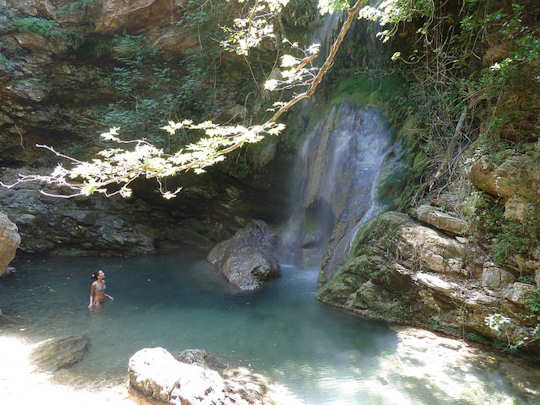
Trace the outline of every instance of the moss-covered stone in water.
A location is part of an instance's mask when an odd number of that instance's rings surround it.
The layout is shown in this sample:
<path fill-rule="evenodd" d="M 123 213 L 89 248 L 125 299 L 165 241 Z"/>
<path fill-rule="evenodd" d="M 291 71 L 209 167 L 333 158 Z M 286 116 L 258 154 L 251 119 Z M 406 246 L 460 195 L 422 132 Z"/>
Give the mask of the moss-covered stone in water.
<path fill-rule="evenodd" d="M 397 213 L 386 213 L 368 222 L 359 230 L 351 248 L 349 256 L 345 264 L 338 273 L 331 278 L 319 291 L 317 298 L 321 301 L 332 305 L 336 305 L 351 309 L 358 307 L 362 309 L 374 303 L 368 300 L 366 295 L 361 293 L 362 287 L 366 282 L 379 283 L 386 277 L 389 270 L 387 260 L 384 256 L 385 251 L 395 253 L 394 238 L 399 225 L 409 220 L 408 215 Z"/>

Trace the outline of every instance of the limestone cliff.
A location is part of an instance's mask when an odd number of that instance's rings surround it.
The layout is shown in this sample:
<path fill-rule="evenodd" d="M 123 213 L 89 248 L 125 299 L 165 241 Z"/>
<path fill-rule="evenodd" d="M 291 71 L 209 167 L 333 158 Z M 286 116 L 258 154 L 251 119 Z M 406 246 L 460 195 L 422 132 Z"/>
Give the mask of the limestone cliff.
<path fill-rule="evenodd" d="M 82 160 L 93 157 L 96 152 L 110 146 L 97 135 L 113 126 L 120 126 L 123 139 L 145 137 L 169 152 L 194 139 L 184 137 L 170 137 L 160 128 L 168 119 L 193 117 L 239 119 L 238 110 L 246 110 L 238 103 L 246 97 L 238 88 L 248 66 L 217 53 L 215 40 L 200 48 L 200 43 L 209 33 L 209 28 L 191 24 L 183 3 L 171 0 L 82 0 L 0 0 L 0 164 L 0 181 L 10 184 L 17 179 L 17 173 L 48 173 L 59 162 L 53 154 L 38 148 L 36 144 L 50 145 L 60 152 Z M 67 200 L 42 196 L 37 186 L 25 185 L 9 190 L 0 187 L 0 206 L 19 227 L 22 238 L 21 250 L 27 253 L 80 254 L 143 254 L 186 244 L 207 251 L 217 242 L 231 236 L 252 217 L 271 218 L 265 200 L 270 181 L 253 180 L 245 173 L 249 163 L 244 152 L 239 159 L 204 176 L 185 176 L 182 180 L 183 191 L 176 201 L 161 201 L 153 190 L 155 186 L 141 181 L 137 186 L 133 200 L 108 200 L 101 198 Z M 229 77 L 224 87 L 209 86 L 221 71 Z M 230 7 L 219 18 L 228 18 Z M 271 150 L 267 161 L 271 160 L 275 151 Z M 212 24 L 212 29 L 219 30 L 218 24 Z M 187 52 L 196 46 L 197 52 Z"/>
<path fill-rule="evenodd" d="M 500 347 L 540 353 L 540 253 L 539 248 L 540 230 L 538 224 L 539 179 L 538 150 L 534 149 L 525 155 L 509 151 L 503 161 L 495 163 L 493 157 L 469 153 L 459 164 L 459 174 L 453 182 L 446 183 L 446 192 L 434 192 L 425 196 L 426 203 L 410 210 L 408 214 L 396 212 L 386 212 L 360 229 L 344 266 L 319 292 L 318 298 L 323 302 L 349 310 L 362 316 L 430 328 L 473 340 L 496 341 Z"/>

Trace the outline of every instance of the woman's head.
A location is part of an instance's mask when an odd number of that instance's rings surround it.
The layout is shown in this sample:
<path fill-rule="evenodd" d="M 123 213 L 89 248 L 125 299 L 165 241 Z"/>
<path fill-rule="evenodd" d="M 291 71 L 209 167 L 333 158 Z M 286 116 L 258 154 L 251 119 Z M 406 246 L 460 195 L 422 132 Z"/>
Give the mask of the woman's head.
<path fill-rule="evenodd" d="M 95 271 L 97 272 L 92 273 L 91 277 L 93 280 L 97 280 L 104 277 L 105 275 L 105 273 L 101 270 Z"/>

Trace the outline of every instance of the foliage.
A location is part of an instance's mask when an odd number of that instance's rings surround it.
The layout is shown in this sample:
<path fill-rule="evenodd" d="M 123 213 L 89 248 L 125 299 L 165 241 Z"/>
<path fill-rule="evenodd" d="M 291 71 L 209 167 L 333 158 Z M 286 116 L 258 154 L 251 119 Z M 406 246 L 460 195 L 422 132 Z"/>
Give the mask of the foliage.
<path fill-rule="evenodd" d="M 164 198 L 174 197 L 180 189 L 170 192 L 162 188 L 161 178 L 190 170 L 201 173 L 209 166 L 223 160 L 225 155 L 234 151 L 246 144 L 261 141 L 264 133 L 276 135 L 284 129 L 284 124 L 276 124 L 281 115 L 298 102 L 311 96 L 321 81 L 324 74 L 331 66 L 334 57 L 342 41 L 362 3 L 358 1 L 352 9 L 326 61 L 318 72 L 307 66 L 316 54 L 316 46 L 311 46 L 304 51 L 310 57 L 301 60 L 291 55 L 282 56 L 282 64 L 285 69 L 280 75 L 282 84 L 287 88 L 295 88 L 296 84 L 308 90 L 293 95 L 292 99 L 282 103 L 276 103 L 273 115 L 260 125 L 217 125 L 209 120 L 197 125 L 191 120 L 176 122 L 171 120 L 167 126 L 163 127 L 171 136 L 175 135 L 177 130 L 192 130 L 205 135 L 176 152 L 167 152 L 144 139 L 137 139 L 133 141 L 123 141 L 118 136 L 118 128 L 114 127 L 101 135 L 104 140 L 115 142 L 121 146 L 104 150 L 99 153 L 99 157 L 87 163 L 62 154 L 47 146 L 39 145 L 72 162 L 73 168 L 67 169 L 59 165 L 50 176 L 21 176 L 17 183 L 27 181 L 39 181 L 72 190 L 73 194 L 65 196 L 88 195 L 97 192 L 109 196 L 118 194 L 128 198 L 131 194 L 130 184 L 139 176 L 157 179 Z M 241 55 L 246 55 L 248 50 L 266 37 L 272 37 L 268 16 L 276 16 L 287 4 L 289 0 L 257 0 L 248 8 L 246 18 L 235 20 L 234 27 L 229 30 L 231 36 L 224 42 L 224 46 L 233 48 Z M 118 77 L 117 90 L 125 95 L 139 80 L 131 75 L 127 69 L 132 64 L 139 64 L 143 55 L 137 55 L 137 48 L 128 37 L 127 48 L 132 57 L 124 61 L 125 67 L 120 66 L 115 70 Z M 156 104 L 147 99 L 142 99 L 140 105 L 152 109 Z M 130 143 L 136 146 L 131 150 L 126 150 L 125 146 Z M 294 50 L 301 50 L 296 44 L 290 44 Z M 138 94 L 134 102 L 139 103 Z"/>
<path fill-rule="evenodd" d="M 504 206 L 499 199 L 493 197 L 483 192 L 479 191 L 471 194 L 467 201 L 465 208 L 466 217 L 472 224 L 474 232 L 477 238 L 484 238 L 490 244 L 495 263 L 501 263 L 510 257 L 516 254 L 526 254 L 537 240 L 539 229 L 537 222 L 533 216 L 528 216 L 527 220 L 522 223 L 504 218 Z"/>
<path fill-rule="evenodd" d="M 60 25 L 56 21 L 42 18 L 34 17 L 21 17 L 19 18 L 15 18 L 12 22 L 13 26 L 17 29 L 22 31 L 31 32 L 42 36 L 51 39 L 63 36 L 60 29 Z"/>
<path fill-rule="evenodd" d="M 226 6 L 225 2 L 218 0 L 210 0 L 202 3 L 198 0 L 189 0 L 176 3 L 182 9 L 183 13 L 177 22 L 177 25 L 191 29 L 195 28 L 202 32 L 214 29 L 220 25 L 214 23 L 220 19 L 217 17 L 226 13 Z M 210 25 L 214 27 L 207 27 Z"/>
<path fill-rule="evenodd" d="M 506 327 L 511 322 L 510 318 L 508 318 L 503 315 L 496 313 L 497 314 L 492 314 L 486 317 L 485 319 L 485 323 L 488 328 L 492 330 L 497 334 L 500 335 Z"/>
<path fill-rule="evenodd" d="M 297 0 L 290 3 L 287 8 L 287 12 L 283 13 L 278 17 L 282 19 L 284 25 L 291 27 L 295 27 L 304 28 L 314 21 L 318 16 L 318 11 L 316 2 L 312 0 Z"/>
<path fill-rule="evenodd" d="M 540 77 L 537 61 L 540 53 L 537 25 L 534 20 L 539 6 L 528 0 L 520 0 L 512 2 L 490 2 L 479 0 L 466 0 L 460 9 L 451 2 L 416 0 L 386 0 L 376 6 L 365 6 L 360 13 L 360 18 L 377 21 L 382 25 L 378 36 L 384 41 L 392 37 L 399 50 L 392 58 L 401 75 L 409 79 L 409 95 L 394 105 L 393 121 L 398 123 L 406 117 L 414 117 L 417 124 L 411 135 L 402 140 L 411 169 L 406 190 L 408 204 L 418 202 L 426 191 L 445 186 L 455 174 L 459 156 L 479 135 L 487 153 L 494 153 L 502 137 L 517 143 L 533 138 L 538 129 L 533 127 L 540 112 L 540 102 L 534 89 Z M 486 52 L 494 45 L 494 50 L 502 49 L 501 54 Z M 356 62 L 365 68 L 369 62 L 360 60 Z M 341 70 L 336 78 L 348 73 Z M 493 54 L 495 58 L 491 63 L 488 56 Z M 360 53 L 366 53 L 366 49 L 360 49 Z M 486 55 L 482 60 L 478 55 Z"/>
<path fill-rule="evenodd" d="M 535 315 L 536 317 L 537 322 L 540 323 L 540 289 L 538 289 L 528 294 L 525 298 L 524 304 L 526 309 Z"/>
<path fill-rule="evenodd" d="M 365 7 L 359 15 L 363 18 L 377 20 L 384 27 L 379 36 L 385 40 L 404 29 L 414 27 L 415 44 L 409 52 L 403 51 L 392 59 L 404 63 L 399 68 L 403 76 L 411 78 L 412 90 L 400 107 L 399 116 L 417 116 L 419 141 L 408 139 L 413 148 L 409 156 L 415 174 L 410 177 L 410 200 L 419 199 L 426 188 L 411 186 L 416 182 L 433 185 L 433 173 L 437 172 L 437 180 L 451 175 L 456 163 L 452 151 L 465 149 L 472 140 L 470 134 L 480 126 L 472 112 L 481 100 L 492 101 L 500 88 L 511 82 L 525 69 L 529 69 L 538 48 L 534 30 L 529 23 L 531 13 L 527 8 L 528 0 L 515 1 L 515 6 L 499 11 L 496 4 L 487 5 L 480 1 L 466 0 L 463 12 L 452 8 L 452 4 L 418 0 L 388 0 L 375 7 Z M 243 57 L 256 54 L 255 46 L 272 42 L 281 56 L 281 72 L 273 72 L 266 85 L 267 90 L 280 90 L 285 101 L 274 105 L 274 115 L 269 118 L 260 113 L 261 122 L 273 123 L 294 104 L 311 95 L 332 63 L 350 24 L 350 16 L 354 17 L 362 5 L 360 1 L 354 4 L 343 0 L 320 0 L 318 9 L 323 13 L 348 8 L 348 17 L 328 59 L 319 71 L 309 64 L 316 53 L 316 47 L 303 48 L 283 37 L 275 27 L 283 19 L 280 15 L 288 4 L 288 0 L 237 1 L 234 9 L 243 12 L 225 31 L 228 35 L 215 37 L 229 50 L 233 49 Z M 139 91 L 145 84 L 140 72 L 141 58 L 147 58 L 146 54 L 137 55 L 139 48 L 131 38 L 125 37 L 129 58 L 119 58 L 115 70 L 113 84 L 125 99 L 111 104 L 106 116 L 110 123 L 116 118 L 127 124 L 127 134 L 147 133 L 151 120 L 163 116 L 155 113 L 161 107 L 150 90 Z M 166 100 L 175 106 L 179 100 L 186 105 L 185 112 L 171 108 L 165 113 L 173 120 L 186 115 L 196 119 L 198 112 L 208 109 L 206 105 L 196 104 L 217 94 L 203 85 L 209 72 L 198 63 L 192 68 L 187 57 L 186 70 L 190 74 L 178 93 L 166 92 Z M 513 40 L 519 45 L 508 60 L 504 60 L 478 75 L 478 64 L 468 62 L 488 40 L 483 39 L 494 35 Z M 209 1 L 201 3 L 190 1 L 182 4 L 184 12 L 178 24 L 199 29 L 208 23 L 221 7 L 231 8 L 232 0 L 224 2 Z M 138 112 L 147 112 L 144 123 L 124 111 L 131 106 Z M 502 28 L 495 32 L 485 27 L 485 22 L 501 24 Z M 456 128 L 456 122 L 461 122 L 461 115 L 465 118 L 463 127 Z M 194 53 L 192 61 L 204 59 Z M 262 76 L 256 77 L 250 65 L 251 74 L 256 81 Z M 158 66 L 156 72 L 163 72 L 166 67 Z M 282 50 L 284 44 L 289 47 L 288 54 Z M 195 127 L 196 139 L 202 133 Z M 504 123 L 497 122 L 493 127 L 502 127 Z M 228 147 L 223 146 L 223 151 L 231 151 Z M 217 68 L 213 78 L 218 79 Z M 166 85 L 156 87 L 162 90 Z"/>
<path fill-rule="evenodd" d="M 222 43 L 224 48 L 235 52 L 240 55 L 247 55 L 251 49 L 259 46 L 264 39 L 275 39 L 273 20 L 277 17 L 289 2 L 289 0 L 266 0 L 264 1 L 256 1 L 251 5 L 244 18 L 235 18 L 232 26 L 223 28 L 228 37 Z M 232 0 L 226 0 L 229 4 Z M 244 0 L 239 0 L 241 4 Z"/>

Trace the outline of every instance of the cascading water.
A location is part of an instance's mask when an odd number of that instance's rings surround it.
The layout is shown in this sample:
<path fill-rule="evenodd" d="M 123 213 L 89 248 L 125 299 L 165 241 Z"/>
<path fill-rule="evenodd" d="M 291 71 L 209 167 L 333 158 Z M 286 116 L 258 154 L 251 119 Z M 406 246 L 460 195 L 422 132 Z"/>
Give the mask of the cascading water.
<path fill-rule="evenodd" d="M 381 208 L 376 200 L 376 190 L 379 176 L 386 164 L 396 164 L 392 159 L 386 159 L 390 152 L 400 147 L 392 144 L 390 127 L 382 113 L 374 107 L 357 107 L 349 103 L 342 102 L 331 107 L 325 116 L 314 125 L 299 148 L 291 194 L 291 214 L 282 235 L 281 256 L 285 262 L 321 267 L 319 284 L 324 284 L 342 265 L 359 226 L 378 213 Z M 337 27 L 342 19 L 340 13 L 334 13 L 325 19 L 313 37 L 313 42 L 320 44 L 320 55 L 324 56 L 328 54 Z M 361 40 L 378 48 L 382 46 L 369 25 L 356 34 Z M 308 116 L 314 102 L 308 101 L 303 104 L 302 115 Z M 375 60 L 385 53 L 380 48 Z M 319 56 L 319 65 L 323 62 Z"/>
<path fill-rule="evenodd" d="M 374 215 L 378 210 L 375 194 L 377 181 L 387 155 L 392 149 L 390 129 L 383 115 L 376 108 L 357 108 L 347 102 L 332 106 L 328 113 L 314 128 L 308 135 L 298 153 L 298 160 L 300 179 L 294 186 L 295 199 L 298 202 L 283 234 L 283 250 L 287 259 L 310 265 L 319 265 L 326 249 L 326 255 L 322 277 L 323 282 L 327 280 L 328 275 L 333 274 L 342 263 L 358 226 Z"/>

